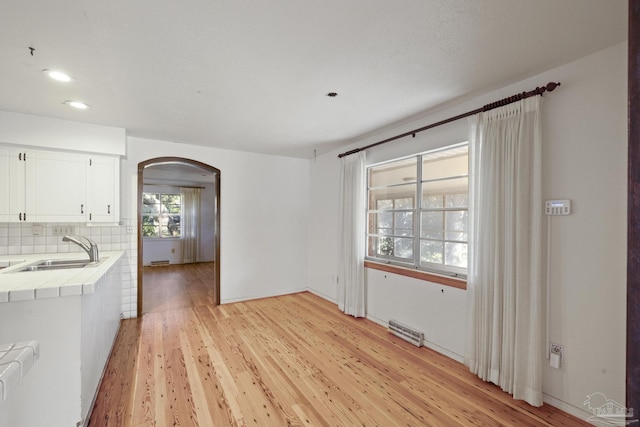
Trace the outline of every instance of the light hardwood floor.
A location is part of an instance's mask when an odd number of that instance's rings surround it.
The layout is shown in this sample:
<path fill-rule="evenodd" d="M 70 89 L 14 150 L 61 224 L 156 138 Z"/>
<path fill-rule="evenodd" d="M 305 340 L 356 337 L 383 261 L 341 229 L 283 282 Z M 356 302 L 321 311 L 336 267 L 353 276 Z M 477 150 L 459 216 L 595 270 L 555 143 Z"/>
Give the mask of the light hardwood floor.
<path fill-rule="evenodd" d="M 190 264 L 144 267 L 143 278 L 143 313 L 163 312 L 163 311 L 193 307 L 201 305 L 215 305 L 214 278 L 214 262 Z"/>
<path fill-rule="evenodd" d="M 587 423 L 547 405 L 537 409 L 516 400 L 492 385 L 481 381 L 460 364 L 427 348 L 417 348 L 389 334 L 385 328 L 365 319 L 355 319 L 340 313 L 335 305 L 310 293 L 309 292 L 224 305 L 201 304 L 194 297 L 192 306 L 147 313 L 142 318 L 123 321 L 90 421 L 89 426 L 438 426 L 579 426 Z"/>

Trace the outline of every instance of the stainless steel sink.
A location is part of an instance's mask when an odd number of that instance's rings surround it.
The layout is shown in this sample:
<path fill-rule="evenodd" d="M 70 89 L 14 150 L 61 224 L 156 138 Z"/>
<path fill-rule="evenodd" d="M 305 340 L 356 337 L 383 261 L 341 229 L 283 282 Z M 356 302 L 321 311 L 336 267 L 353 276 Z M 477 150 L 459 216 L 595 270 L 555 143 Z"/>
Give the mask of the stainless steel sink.
<path fill-rule="evenodd" d="M 78 260 L 72 259 L 74 260 L 60 259 L 50 259 L 48 260 L 42 260 L 35 263 L 34 265 L 38 266 L 42 266 L 73 265 L 79 264 L 86 265 L 90 263 L 90 261 L 85 259 Z"/>
<path fill-rule="evenodd" d="M 77 260 L 79 259 L 52 259 L 40 260 L 18 269 L 13 272 L 27 272 L 42 271 L 66 269 L 71 269 L 98 266 L 106 257 L 97 262 L 92 262 L 87 259 Z"/>

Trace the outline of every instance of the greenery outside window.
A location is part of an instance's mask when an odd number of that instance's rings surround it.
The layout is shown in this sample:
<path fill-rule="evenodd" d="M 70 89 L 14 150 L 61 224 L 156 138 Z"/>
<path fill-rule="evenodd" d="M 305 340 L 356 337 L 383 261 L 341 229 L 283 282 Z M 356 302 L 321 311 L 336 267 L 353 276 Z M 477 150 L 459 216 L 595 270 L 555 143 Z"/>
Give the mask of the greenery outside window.
<path fill-rule="evenodd" d="M 453 276 L 465 276 L 467 267 L 468 215 L 468 144 L 464 143 L 423 153 L 410 157 L 368 166 L 367 259 L 375 260 Z"/>
<path fill-rule="evenodd" d="M 142 232 L 143 237 L 152 238 L 160 238 L 181 237 L 181 194 L 143 193 Z"/>

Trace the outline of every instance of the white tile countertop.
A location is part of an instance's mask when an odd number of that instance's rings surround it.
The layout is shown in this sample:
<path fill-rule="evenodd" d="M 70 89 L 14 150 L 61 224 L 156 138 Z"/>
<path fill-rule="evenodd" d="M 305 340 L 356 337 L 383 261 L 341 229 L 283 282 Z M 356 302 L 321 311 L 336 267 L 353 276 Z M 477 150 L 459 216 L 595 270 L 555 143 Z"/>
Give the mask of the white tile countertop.
<path fill-rule="evenodd" d="M 12 255 L 0 256 L 0 303 L 22 301 L 46 298 L 52 298 L 88 294 L 93 293 L 95 284 L 123 255 L 125 251 L 108 251 L 100 253 L 100 262 L 96 265 L 89 265 L 82 268 L 72 268 L 38 271 L 17 272 L 22 268 L 40 260 L 83 259 L 87 256 L 83 253 L 30 254 L 24 255 Z"/>

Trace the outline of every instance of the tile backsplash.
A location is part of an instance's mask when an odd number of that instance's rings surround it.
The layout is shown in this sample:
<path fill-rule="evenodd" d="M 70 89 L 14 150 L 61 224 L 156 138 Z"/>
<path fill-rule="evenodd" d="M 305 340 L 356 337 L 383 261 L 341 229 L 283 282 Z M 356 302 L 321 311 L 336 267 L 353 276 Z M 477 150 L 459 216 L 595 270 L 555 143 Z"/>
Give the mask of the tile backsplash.
<path fill-rule="evenodd" d="M 123 225 L 109 226 L 86 226 L 86 224 L 70 223 L 0 223 L 0 255 L 40 254 L 55 253 L 85 253 L 76 244 L 61 241 L 64 235 L 81 235 L 91 238 L 98 246 L 100 252 L 115 250 L 123 250 L 125 254 L 121 262 L 122 280 L 122 318 L 136 317 L 137 307 L 137 232 L 134 220 L 122 220 Z"/>

